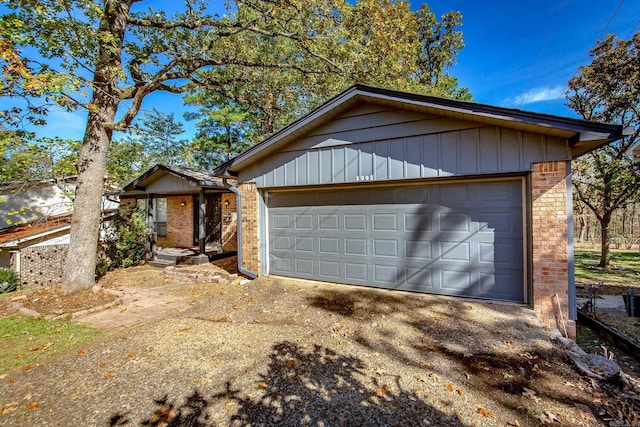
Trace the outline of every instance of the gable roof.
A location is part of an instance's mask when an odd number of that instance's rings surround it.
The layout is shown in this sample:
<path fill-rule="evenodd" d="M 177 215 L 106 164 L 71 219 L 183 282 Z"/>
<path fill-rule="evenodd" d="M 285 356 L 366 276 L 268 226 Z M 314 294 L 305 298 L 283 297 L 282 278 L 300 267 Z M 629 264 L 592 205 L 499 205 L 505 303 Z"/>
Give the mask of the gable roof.
<path fill-rule="evenodd" d="M 319 107 L 214 170 L 215 176 L 236 176 L 239 171 L 313 129 L 329 121 L 359 103 L 371 103 L 447 117 L 449 118 L 560 137 L 569 139 L 573 158 L 581 155 L 620 138 L 622 134 L 622 126 L 591 122 L 582 120 L 468 102 L 415 94 L 356 84 L 328 101 Z"/>
<path fill-rule="evenodd" d="M 143 191 L 150 184 L 161 178 L 167 174 L 170 174 L 193 182 L 196 186 L 203 187 L 216 187 L 225 188 L 222 179 L 215 177 L 211 171 L 200 170 L 177 166 L 170 165 L 158 164 L 130 182 L 122 188 L 124 192 L 130 192 Z"/>

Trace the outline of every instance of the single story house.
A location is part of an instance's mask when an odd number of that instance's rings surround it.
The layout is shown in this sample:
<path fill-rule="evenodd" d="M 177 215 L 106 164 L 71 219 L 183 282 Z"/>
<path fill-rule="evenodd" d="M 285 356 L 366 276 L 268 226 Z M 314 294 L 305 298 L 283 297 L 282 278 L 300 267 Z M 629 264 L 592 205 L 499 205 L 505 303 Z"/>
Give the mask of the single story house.
<path fill-rule="evenodd" d="M 562 329 L 562 320 L 576 319 L 573 268 L 571 159 L 622 137 L 622 127 L 512 109 L 406 93 L 356 84 L 321 106 L 215 170 L 216 177 L 236 179 L 239 195 L 239 268 L 248 275 L 274 275 L 366 286 L 530 304 L 544 324 Z M 575 331 L 575 323 L 571 320 L 566 327 Z"/>
<path fill-rule="evenodd" d="M 225 252 L 232 252 L 236 250 L 236 196 L 229 188 L 230 184 L 226 183 L 224 179 L 214 177 L 210 171 L 197 170 L 183 167 L 159 164 L 153 167 L 126 185 L 118 194 L 122 206 L 138 206 L 146 211 L 152 238 L 151 257 L 155 256 L 156 248 L 191 248 L 204 262 L 208 262 L 207 255 Z"/>

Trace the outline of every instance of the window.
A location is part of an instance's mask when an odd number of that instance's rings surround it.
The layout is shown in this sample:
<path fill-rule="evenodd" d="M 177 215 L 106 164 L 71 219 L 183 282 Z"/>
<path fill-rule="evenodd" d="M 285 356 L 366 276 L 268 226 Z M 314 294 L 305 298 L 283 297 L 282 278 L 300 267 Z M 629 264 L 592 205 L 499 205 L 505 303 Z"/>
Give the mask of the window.
<path fill-rule="evenodd" d="M 156 222 L 156 231 L 158 236 L 162 237 L 166 237 L 167 233 L 167 198 L 155 198 L 154 201 L 155 213 L 154 217 Z"/>

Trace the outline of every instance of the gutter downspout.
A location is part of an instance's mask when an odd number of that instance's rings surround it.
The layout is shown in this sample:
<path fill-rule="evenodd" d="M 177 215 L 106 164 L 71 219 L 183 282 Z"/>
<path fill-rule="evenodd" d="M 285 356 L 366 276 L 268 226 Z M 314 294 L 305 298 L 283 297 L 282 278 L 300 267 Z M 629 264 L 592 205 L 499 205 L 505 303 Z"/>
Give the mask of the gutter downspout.
<path fill-rule="evenodd" d="M 242 213 L 241 196 L 239 190 L 234 186 L 228 183 L 226 178 L 223 178 L 223 184 L 225 187 L 236 195 L 236 202 L 237 224 L 237 267 L 239 272 L 253 279 L 257 278 L 257 274 L 248 270 L 247 270 L 242 267 L 243 261 L 242 231 Z"/>

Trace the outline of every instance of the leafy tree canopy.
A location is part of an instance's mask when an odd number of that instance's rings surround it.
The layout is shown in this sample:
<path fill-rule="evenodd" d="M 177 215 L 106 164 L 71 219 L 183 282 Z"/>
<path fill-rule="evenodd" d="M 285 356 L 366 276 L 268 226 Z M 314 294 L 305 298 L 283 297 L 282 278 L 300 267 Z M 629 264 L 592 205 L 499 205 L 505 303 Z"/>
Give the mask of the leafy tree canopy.
<path fill-rule="evenodd" d="M 252 117 L 263 115 L 254 131 L 264 136 L 292 118 L 354 82 L 369 83 L 396 89 L 429 92 L 423 86 L 428 79 L 445 82 L 446 93 L 458 93 L 447 73 L 426 72 L 421 86 L 418 79 L 418 56 L 428 51 L 418 32 L 419 21 L 405 0 L 361 0 L 354 4 L 344 0 L 237 0 L 229 3 L 229 15 L 219 16 L 210 13 L 205 0 L 186 0 L 172 16 L 161 10 L 145 9 L 140 0 L 3 0 L 11 12 L 0 17 L 0 58 L 3 68 L 10 67 L 0 89 L 5 96 L 26 98 L 28 107 L 27 119 L 35 122 L 51 102 L 66 108 L 86 108 L 89 112 L 86 129 L 78 160 L 78 178 L 68 258 L 63 279 L 63 289 L 69 292 L 93 286 L 96 260 L 95 252 L 108 150 L 115 131 L 128 131 L 141 108 L 145 97 L 154 92 L 191 93 L 201 86 L 225 101 L 220 105 L 246 109 Z M 442 64 L 451 64 L 460 46 L 445 27 L 424 21 L 434 28 L 433 40 L 453 54 L 439 58 Z M 12 125 L 24 111 L 9 110 L 1 117 Z"/>
<path fill-rule="evenodd" d="M 593 59 L 590 64 L 581 68 L 578 74 L 569 81 L 570 92 L 567 105 L 587 120 L 618 123 L 631 130 L 632 134 L 576 160 L 573 165 L 574 173 L 573 180 L 575 197 L 593 212 L 601 226 L 602 240 L 600 267 L 606 267 L 609 263 L 609 226 L 613 212 L 635 199 L 640 189 L 640 164 L 631 158 L 629 151 L 632 146 L 640 141 L 640 31 L 627 41 L 618 39 L 610 34 L 591 51 Z"/>

